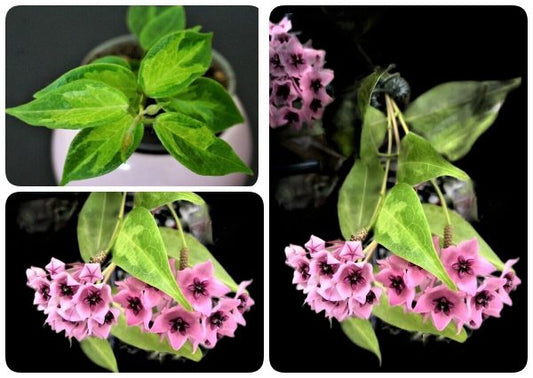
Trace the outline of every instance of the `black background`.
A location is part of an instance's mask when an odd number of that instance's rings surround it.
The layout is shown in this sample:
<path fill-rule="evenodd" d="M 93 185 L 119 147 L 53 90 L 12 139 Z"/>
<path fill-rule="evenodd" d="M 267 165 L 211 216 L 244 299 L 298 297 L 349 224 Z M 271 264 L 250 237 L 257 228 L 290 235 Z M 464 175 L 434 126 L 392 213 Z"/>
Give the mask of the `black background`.
<path fill-rule="evenodd" d="M 9 368 L 17 372 L 86 372 L 103 370 L 88 360 L 74 339 L 71 345 L 63 333 L 57 334 L 43 325 L 46 316 L 33 305 L 33 290 L 26 286 L 25 270 L 31 266 L 44 267 L 53 256 L 65 262 L 80 261 L 76 235 L 77 216 L 88 194 L 84 193 L 17 193 L 8 198 L 6 209 L 6 346 L 6 361 Z M 259 369 L 263 360 L 263 204 L 258 195 L 250 193 L 199 193 L 208 204 L 213 225 L 214 246 L 207 247 L 237 282 L 254 279 L 248 289 L 256 304 L 245 315 L 246 327 L 239 326 L 233 338 L 224 338 L 197 363 L 186 359 L 174 361 L 168 358 L 162 362 L 146 359 L 147 353 L 132 354 L 116 345 L 114 349 L 120 371 L 140 372 L 145 371 L 251 372 Z M 65 227 L 56 232 L 28 233 L 18 227 L 16 219 L 21 204 L 30 200 L 50 197 L 77 201 L 78 207 L 74 215 Z"/>
<path fill-rule="evenodd" d="M 468 155 L 455 163 L 473 178 L 477 192 L 480 222 L 473 225 L 504 262 L 508 258 L 521 257 L 515 268 L 523 283 L 512 295 L 514 305 L 503 309 L 501 319 L 490 318 L 463 344 L 431 340 L 426 343 L 412 340 L 406 331 L 396 335 L 378 325 L 377 333 L 383 358 L 381 368 L 376 357 L 351 343 L 343 334 L 336 321 L 330 329 L 329 321 L 303 305 L 304 295 L 291 284 L 292 270 L 284 264 L 284 247 L 290 243 L 302 245 L 314 234 L 326 240 L 340 238 L 336 209 L 337 195 L 332 195 L 320 209 L 287 212 L 278 207 L 272 195 L 282 174 L 273 167 L 281 166 L 294 158 L 272 142 L 270 148 L 271 163 L 270 264 L 270 360 L 275 369 L 281 371 L 348 371 L 513 372 L 521 370 L 527 362 L 527 128 L 527 16 L 519 7 L 280 7 L 271 12 L 271 21 L 277 22 L 287 13 L 292 14 L 293 31 L 299 31 L 302 43 L 312 38 L 314 48 L 326 50 L 326 67 L 335 70 L 335 78 L 332 84 L 338 96 L 346 87 L 372 72 L 372 65 L 368 64 L 351 41 L 353 35 L 336 27 L 334 21 L 342 17 L 354 21 L 360 31 L 371 18 L 376 22 L 359 41 L 374 65 L 388 66 L 391 62 L 412 87 L 412 99 L 440 83 L 461 80 L 503 80 L 522 76 L 522 86 L 509 95 L 492 127 L 480 137 Z M 327 133 L 337 102 L 328 107 L 324 116 L 324 127 Z M 343 178 L 352 164 L 352 160 L 343 165 Z"/>
<path fill-rule="evenodd" d="M 19 6 L 10 9 L 6 17 L 6 107 L 13 107 L 30 101 L 33 94 L 69 70 L 79 66 L 85 55 L 94 47 L 111 38 L 129 33 L 126 23 L 127 7 L 105 6 L 54 6 L 40 7 Z M 236 91 L 248 115 L 253 137 L 254 151 L 257 151 L 257 93 L 258 83 L 257 64 L 258 38 L 257 9 L 250 6 L 186 6 L 187 26 L 202 25 L 203 32 L 213 32 L 213 46 L 231 63 L 236 74 L 237 86 Z M 42 127 L 31 127 L 16 119 L 6 115 L 6 174 L 9 181 L 16 185 L 56 185 L 50 160 L 50 130 Z M 257 156 L 254 155 L 251 167 L 257 174 Z M 254 183 L 256 175 L 249 180 Z"/>

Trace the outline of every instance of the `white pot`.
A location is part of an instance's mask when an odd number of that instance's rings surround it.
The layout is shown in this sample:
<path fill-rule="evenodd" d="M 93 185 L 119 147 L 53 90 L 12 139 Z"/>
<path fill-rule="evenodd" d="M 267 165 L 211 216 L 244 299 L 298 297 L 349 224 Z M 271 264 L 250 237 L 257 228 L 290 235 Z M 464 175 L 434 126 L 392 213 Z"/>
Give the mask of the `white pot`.
<path fill-rule="evenodd" d="M 194 173 L 182 165 L 169 154 L 156 154 L 141 152 L 134 152 L 129 159 L 115 170 L 107 174 L 89 179 L 73 181 L 67 184 L 84 186 L 92 185 L 103 186 L 126 185 L 146 186 L 150 185 L 171 186 L 179 186 L 184 185 L 191 186 L 214 185 L 228 186 L 245 184 L 248 176 L 244 174 L 238 173 L 221 176 L 203 176 Z M 213 61 L 223 67 L 226 74 L 229 79 L 228 89 L 245 119 L 244 123 L 232 126 L 221 133 L 220 138 L 227 142 L 241 159 L 249 166 L 252 161 L 253 145 L 251 132 L 247 116 L 238 97 L 234 94 L 235 82 L 235 76 L 229 64 L 221 55 L 213 51 Z M 53 170 L 57 183 L 61 180 L 63 168 L 69 147 L 78 130 L 57 129 L 53 131 L 51 149 Z M 89 56 L 106 49 L 111 45 L 130 39 L 130 36 L 122 36 L 106 42 L 89 53 Z"/>

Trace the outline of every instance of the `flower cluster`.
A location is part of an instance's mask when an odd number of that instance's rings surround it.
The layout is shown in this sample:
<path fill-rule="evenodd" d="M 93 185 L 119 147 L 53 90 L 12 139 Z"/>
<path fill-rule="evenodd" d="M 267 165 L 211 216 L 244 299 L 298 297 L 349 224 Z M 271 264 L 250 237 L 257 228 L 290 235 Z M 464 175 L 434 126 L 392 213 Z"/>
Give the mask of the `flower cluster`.
<path fill-rule="evenodd" d="M 112 298 L 110 285 L 100 282 L 103 278 L 99 264 L 89 264 L 75 263 L 68 266 L 60 260 L 52 258 L 49 264 L 43 269 L 36 267 L 32 267 L 26 271 L 28 286 L 35 290 L 34 303 L 38 309 L 47 315 L 46 322 L 57 333 L 64 331 L 66 336 L 80 341 L 90 336 L 107 339 L 112 325 L 116 323 L 119 313 L 119 309 L 111 307 Z"/>
<path fill-rule="evenodd" d="M 326 106 L 334 100 L 326 91 L 326 87 L 333 79 L 334 75 L 332 70 L 324 68 L 325 58 L 325 51 L 313 49 L 309 43 L 302 45 L 294 33 L 289 33 L 292 26 L 290 21 L 286 16 L 277 24 L 270 23 L 270 126 L 274 128 L 288 124 L 299 130 L 304 125 L 312 125 L 313 119 L 321 119 Z"/>
<path fill-rule="evenodd" d="M 335 242 L 326 248 L 326 241 L 312 235 L 310 239 L 305 245 L 305 249 L 299 246 L 291 245 L 285 248 L 286 264 L 294 269 L 293 283 L 307 295 L 305 302 L 315 311 L 319 313 L 324 310 L 326 317 L 341 321 L 349 317 L 369 318 L 373 305 L 378 302 L 382 289 L 373 286 L 374 278 L 371 264 L 359 260 L 364 257 L 360 241 Z"/>
<path fill-rule="evenodd" d="M 221 337 L 226 336 L 233 337 L 237 326 L 246 324 L 243 313 L 249 310 L 254 302 L 245 289 L 252 281 L 243 281 L 233 297 L 228 296 L 230 289 L 213 276 L 214 269 L 210 260 L 192 267 L 173 272 L 184 295 L 191 304 L 195 311 L 189 312 L 174 301 L 171 297 L 155 288 L 133 277 L 129 277 L 117 283 L 119 291 L 113 299 L 125 309 L 126 322 L 130 326 L 139 326 L 146 332 L 159 334 L 168 340 L 173 349 L 179 350 L 187 340 L 192 344 L 194 351 L 200 345 L 207 348 L 213 348 Z M 175 266 L 174 260 L 170 260 L 171 267 Z"/>
<path fill-rule="evenodd" d="M 510 268 L 518 259 L 509 260 L 499 276 L 491 275 L 497 269 L 479 254 L 479 244 L 477 238 L 472 239 L 440 250 L 437 238 L 434 245 L 440 253 L 441 260 L 447 272 L 457 286 L 457 291 L 451 290 L 430 273 L 415 265 L 393 255 L 378 261 L 381 270 L 376 275 L 376 280 L 382 283 L 385 288 L 391 305 L 403 305 L 406 311 L 423 314 L 425 318 L 431 317 L 433 323 L 440 332 L 452 321 L 457 325 L 458 331 L 465 325 L 473 329 L 479 328 L 483 320 L 490 316 L 499 317 L 504 304 L 513 305 L 509 295 L 520 284 L 520 280 Z"/>

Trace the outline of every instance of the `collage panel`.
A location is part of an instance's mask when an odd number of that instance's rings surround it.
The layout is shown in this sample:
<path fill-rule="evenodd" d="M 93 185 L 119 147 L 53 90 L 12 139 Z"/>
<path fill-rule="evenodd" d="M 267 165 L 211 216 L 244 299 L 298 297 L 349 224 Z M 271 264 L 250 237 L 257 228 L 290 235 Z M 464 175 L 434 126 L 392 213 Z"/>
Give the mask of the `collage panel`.
<path fill-rule="evenodd" d="M 6 177 L 13 185 L 83 185 L 87 186 L 160 185 L 170 186 L 181 185 L 253 185 L 258 177 L 257 141 L 258 101 L 258 9 L 252 6 L 17 6 L 9 9 L 6 18 Z"/>
<path fill-rule="evenodd" d="M 6 364 L 13 372 L 255 372 L 263 363 L 263 202 L 255 193 L 129 192 L 17 192 L 9 197 L 6 206 L 6 307 Z M 31 340 L 31 360 L 27 343 L 20 340 Z"/>
<path fill-rule="evenodd" d="M 270 73 L 270 159 L 269 354 L 272 367 L 280 372 L 519 372 L 527 363 L 527 94 L 527 16 L 522 8 L 510 6 L 281 6 L 270 13 L 269 45 Z"/>

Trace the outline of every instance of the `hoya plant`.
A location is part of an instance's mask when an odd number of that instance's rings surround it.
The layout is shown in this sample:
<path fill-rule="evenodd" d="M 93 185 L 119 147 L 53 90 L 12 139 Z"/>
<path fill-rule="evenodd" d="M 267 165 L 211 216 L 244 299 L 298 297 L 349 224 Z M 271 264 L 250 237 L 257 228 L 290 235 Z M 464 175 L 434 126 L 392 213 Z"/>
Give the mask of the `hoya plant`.
<path fill-rule="evenodd" d="M 159 140 L 169 154 L 190 170 L 201 175 L 224 175 L 235 172 L 252 173 L 250 169 L 218 134 L 233 125 L 244 122 L 243 117 L 231 96 L 219 82 L 204 76 L 211 66 L 213 33 L 202 33 L 199 26 L 187 28 L 184 8 L 180 6 L 133 6 L 128 9 L 127 22 L 131 33 L 137 37 L 143 54 L 140 60 L 116 56 L 104 56 L 88 64 L 70 70 L 34 94 L 34 99 L 28 103 L 7 109 L 6 112 L 32 126 L 80 130 L 70 145 L 63 170 L 61 184 L 102 175 L 114 170 L 127 160 L 139 146 L 146 128 L 153 128 Z"/>
<path fill-rule="evenodd" d="M 361 81 L 357 93 L 357 111 L 362 121 L 359 148 L 355 148 L 354 163 L 339 189 L 337 211 L 342 237 L 328 242 L 313 234 L 303 246 L 291 244 L 285 248 L 286 264 L 294 270 L 293 284 L 305 294 L 305 304 L 314 311 L 340 323 L 341 329 L 353 343 L 374 353 L 381 363 L 382 356 L 375 328 L 375 318 L 390 326 L 420 335 L 432 335 L 462 344 L 490 317 L 505 318 L 505 306 L 512 305 L 511 294 L 521 282 L 512 267 L 519 259 L 502 261 L 498 255 L 483 239 L 469 222 L 476 210 L 471 207 L 466 211 L 449 195 L 443 194 L 443 186 L 452 179 L 469 190 L 469 199 L 474 200 L 472 177 L 452 163 L 467 154 L 480 136 L 493 124 L 508 93 L 520 85 L 520 78 L 501 81 L 464 81 L 444 83 L 434 87 L 408 104 L 409 84 L 390 67 L 386 69 L 379 68 Z"/>
<path fill-rule="evenodd" d="M 207 212 L 207 205 L 201 197 L 193 193 L 179 192 L 135 193 L 132 210 L 126 210 L 126 193 L 112 193 L 100 192 L 90 194 L 79 214 L 77 232 L 81 261 L 64 262 L 52 257 L 49 264 L 42 268 L 33 266 L 27 269 L 27 285 L 35 291 L 34 303 L 45 316 L 45 324 L 57 333 L 64 332 L 65 337 L 78 341 L 82 350 L 95 364 L 112 371 L 118 371 L 118 365 L 109 340 L 113 338 L 132 347 L 162 356 L 167 355 L 200 362 L 205 351 L 214 348 L 221 338 L 234 336 L 239 325 L 246 325 L 244 315 L 254 303 L 246 288 L 252 281 L 236 283 L 209 251 L 192 233 L 185 231 L 176 208 L 192 202 L 202 213 Z M 155 218 L 164 207 L 172 216 L 172 221 L 160 227 Z"/>

